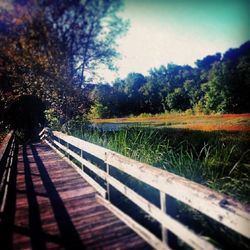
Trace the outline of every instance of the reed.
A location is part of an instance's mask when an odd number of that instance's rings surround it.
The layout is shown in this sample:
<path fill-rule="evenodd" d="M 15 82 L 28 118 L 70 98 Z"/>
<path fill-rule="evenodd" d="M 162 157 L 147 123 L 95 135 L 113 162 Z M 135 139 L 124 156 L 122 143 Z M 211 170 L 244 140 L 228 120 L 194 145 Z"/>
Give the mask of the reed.
<path fill-rule="evenodd" d="M 110 149 L 136 160 L 164 169 L 209 187 L 213 189 L 236 198 L 242 201 L 249 202 L 250 184 L 250 152 L 249 145 L 250 133 L 246 132 L 226 132 L 216 131 L 212 132 L 196 131 L 192 131 L 184 129 L 163 129 L 135 127 L 131 127 L 113 131 L 104 131 L 93 129 L 77 129 L 70 132 L 75 136 Z"/>

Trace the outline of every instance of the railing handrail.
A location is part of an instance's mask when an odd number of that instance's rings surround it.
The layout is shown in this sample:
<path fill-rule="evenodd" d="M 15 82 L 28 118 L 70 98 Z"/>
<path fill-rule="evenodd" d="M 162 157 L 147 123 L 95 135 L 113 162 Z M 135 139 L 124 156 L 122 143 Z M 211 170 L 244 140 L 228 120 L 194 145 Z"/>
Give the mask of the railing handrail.
<path fill-rule="evenodd" d="M 2 214 L 5 208 L 6 204 L 7 195 L 10 187 L 9 188 L 10 175 L 12 168 L 12 167 L 14 156 L 15 143 L 14 138 L 14 132 L 10 131 L 5 137 L 0 146 L 0 214 Z"/>
<path fill-rule="evenodd" d="M 4 157 L 4 154 L 8 146 L 10 140 L 13 134 L 13 131 L 10 131 L 4 138 L 2 142 L 0 144 L 0 160 L 1 162 L 3 155 Z"/>
<path fill-rule="evenodd" d="M 117 189 L 147 212 L 154 218 L 160 222 L 164 228 L 174 232 L 179 237 L 193 247 L 201 249 L 209 249 L 213 248 L 212 244 L 197 236 L 189 229 L 184 226 L 179 222 L 173 219 L 165 213 L 164 208 L 167 194 L 208 216 L 240 234 L 244 235 L 245 237 L 250 238 L 250 209 L 249 205 L 245 205 L 231 198 L 192 181 L 169 172 L 131 159 L 120 154 L 105 148 L 72 136 L 67 135 L 57 131 L 53 131 L 50 138 L 55 145 L 77 160 L 107 182 L 107 186 L 112 185 Z M 116 168 L 125 173 L 159 190 L 162 200 L 160 209 L 132 190 L 124 184 L 117 180 L 106 172 L 84 159 L 79 155 L 74 152 L 67 147 L 60 143 L 60 140 L 92 155 L 104 161 L 107 165 L 107 169 L 111 166 Z M 103 195 L 107 191 L 101 187 L 97 187 L 98 183 L 95 184 L 99 192 Z M 59 139 L 59 141 L 53 140 L 53 136 Z M 45 130 L 40 134 L 44 134 Z"/>

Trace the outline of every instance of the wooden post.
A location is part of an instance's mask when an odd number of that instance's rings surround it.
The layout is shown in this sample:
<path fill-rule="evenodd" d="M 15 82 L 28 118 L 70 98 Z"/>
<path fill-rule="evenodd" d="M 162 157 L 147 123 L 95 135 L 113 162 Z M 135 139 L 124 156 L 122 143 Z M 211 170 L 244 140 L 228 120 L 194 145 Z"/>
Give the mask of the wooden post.
<path fill-rule="evenodd" d="M 107 195 L 106 199 L 109 201 L 110 201 L 110 185 L 107 177 L 106 179 L 106 183 Z M 109 176 L 110 170 L 109 164 L 107 162 L 107 152 L 105 152 L 105 158 L 106 166 L 106 170 L 107 176 Z"/>
<path fill-rule="evenodd" d="M 70 161 L 70 156 L 69 152 L 67 152 L 67 156 Z M 67 150 L 69 150 L 69 143 L 67 142 L 66 146 L 67 144 Z"/>
<path fill-rule="evenodd" d="M 166 200 L 166 194 L 164 192 L 160 191 L 160 202 L 161 210 L 165 213 L 167 213 Z M 161 224 L 162 232 L 162 239 L 163 243 L 167 245 L 168 243 L 167 229 Z"/>
<path fill-rule="evenodd" d="M 84 166 L 82 162 L 81 165 L 81 170 L 84 171 Z M 83 150 L 81 148 L 81 158 L 83 158 Z"/>

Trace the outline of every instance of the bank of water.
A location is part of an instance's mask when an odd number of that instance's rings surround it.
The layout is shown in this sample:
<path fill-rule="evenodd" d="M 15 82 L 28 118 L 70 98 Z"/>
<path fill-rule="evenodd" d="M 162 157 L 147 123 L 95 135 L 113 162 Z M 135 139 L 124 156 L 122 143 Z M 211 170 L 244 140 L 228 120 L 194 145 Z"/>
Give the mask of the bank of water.
<path fill-rule="evenodd" d="M 138 127 L 141 125 L 137 123 L 93 123 L 89 125 L 89 128 L 98 130 L 99 131 L 120 131 L 118 130 L 134 127 Z"/>

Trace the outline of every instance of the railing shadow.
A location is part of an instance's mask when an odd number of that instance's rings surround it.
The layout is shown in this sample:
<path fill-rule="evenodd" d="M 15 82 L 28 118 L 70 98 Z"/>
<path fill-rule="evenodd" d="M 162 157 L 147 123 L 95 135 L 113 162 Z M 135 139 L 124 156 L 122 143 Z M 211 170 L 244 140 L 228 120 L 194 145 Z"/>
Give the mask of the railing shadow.
<path fill-rule="evenodd" d="M 40 157 L 39 156 L 35 146 L 34 145 L 30 145 L 34 159 L 36 163 L 44 186 L 51 204 L 54 215 L 60 232 L 62 246 L 66 249 L 84 249 L 84 246 L 81 240 L 79 235 L 74 226 L 61 198 L 56 189 Z"/>
<path fill-rule="evenodd" d="M 31 162 L 29 158 L 31 155 L 27 153 L 28 146 L 24 144 L 22 152 L 19 152 L 19 158 L 21 154 L 23 163 L 24 171 L 25 191 L 17 190 L 18 160 L 18 145 L 16 145 L 14 151 L 14 157 L 11 169 L 11 173 L 9 183 L 9 188 L 4 211 L 1 216 L 0 227 L 0 249 L 7 250 L 14 249 L 13 239 L 14 233 L 19 234 L 21 238 L 24 236 L 30 238 L 31 249 L 46 249 L 46 244 L 50 242 L 56 243 L 60 249 L 62 248 L 67 250 L 76 249 L 85 249 L 80 237 L 73 224 L 65 206 L 52 181 L 34 145 L 29 145 L 32 151 L 33 165 L 35 163 L 44 187 L 46 191 L 46 194 L 41 194 L 36 192 L 31 166 Z M 39 195 L 46 196 L 49 200 L 55 221 L 59 230 L 58 235 L 51 235 L 43 231 L 39 204 L 37 198 Z M 17 193 L 26 193 L 28 210 L 28 227 L 26 226 L 18 225 L 15 220 L 17 202 Z"/>
<path fill-rule="evenodd" d="M 25 145 L 23 147 L 23 152 L 24 170 L 25 176 L 26 190 L 28 203 L 29 217 L 29 224 L 30 234 L 31 244 L 33 249 L 45 249 L 46 246 L 45 241 L 44 235 L 42 229 L 41 219 L 39 209 L 39 205 L 37 201 L 34 184 L 32 180 L 32 175 L 29 161 L 27 153 L 27 149 Z"/>
<path fill-rule="evenodd" d="M 3 213 L 1 214 L 0 229 L 0 249 L 4 249 L 9 250 L 13 249 L 13 245 L 12 238 L 14 227 L 15 218 L 16 204 L 16 186 L 17 166 L 18 145 L 16 144 L 15 144 L 14 149 L 13 159 L 12 162 L 11 169 L 8 185 L 8 193 L 6 197 L 6 202 L 5 204 Z M 3 166 L 1 163 L 1 168 L 3 168 Z M 4 190 L 0 190 L 2 193 L 3 191 Z M 6 151 L 9 152 L 9 150 Z"/>

